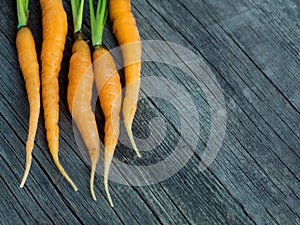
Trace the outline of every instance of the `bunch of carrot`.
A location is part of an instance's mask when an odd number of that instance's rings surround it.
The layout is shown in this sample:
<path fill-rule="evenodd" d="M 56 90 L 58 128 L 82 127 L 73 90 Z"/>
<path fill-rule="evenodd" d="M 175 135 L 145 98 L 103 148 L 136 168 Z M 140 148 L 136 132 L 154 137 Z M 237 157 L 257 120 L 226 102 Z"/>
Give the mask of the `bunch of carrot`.
<path fill-rule="evenodd" d="M 68 77 L 69 81 L 67 94 L 68 106 L 74 120 L 81 134 L 90 156 L 91 162 L 90 190 L 93 199 L 96 200 L 93 186 L 96 167 L 100 157 L 100 141 L 95 118 L 91 105 L 93 83 L 94 79 L 98 90 L 101 107 L 105 117 L 104 140 L 104 186 L 108 197 L 109 203 L 114 206 L 108 189 L 108 179 L 109 169 L 118 140 L 119 134 L 120 113 L 122 98 L 120 78 L 113 59 L 109 52 L 102 44 L 102 40 L 104 28 L 108 14 L 108 5 L 107 0 L 98 0 L 96 12 L 94 10 L 93 1 L 89 0 L 93 51 L 93 66 L 88 44 L 83 40 L 82 27 L 84 0 L 71 0 L 74 28 L 75 42 L 73 46 Z M 66 14 L 63 8 L 61 0 L 40 0 L 42 10 L 43 32 L 43 40 L 41 58 L 42 74 L 41 78 L 42 84 L 42 98 L 44 110 L 45 125 L 47 133 L 48 145 L 54 161 L 58 169 L 76 191 L 76 186 L 67 174 L 58 159 L 59 133 L 58 120 L 59 108 L 58 104 L 59 99 L 58 76 L 60 69 L 67 32 L 67 23 Z M 138 31 L 130 7 L 130 0 L 110 0 L 109 8 L 111 19 L 113 23 L 113 30 L 122 49 L 125 69 L 126 91 L 123 104 L 123 111 L 124 123 L 133 148 L 140 158 L 140 154 L 135 144 L 131 128 L 136 110 L 140 85 L 141 55 L 141 45 Z M 33 36 L 27 27 L 28 7 L 28 0 L 17 0 L 19 28 L 17 36 L 17 46 L 20 65 L 24 76 L 30 107 L 30 117 L 28 139 L 26 146 L 26 166 L 21 185 L 22 188 L 27 178 L 32 158 L 32 151 L 37 125 L 40 105 L 39 98 L 40 85 L 39 80 L 39 71 Z M 24 62 L 30 61 L 30 64 Z"/>

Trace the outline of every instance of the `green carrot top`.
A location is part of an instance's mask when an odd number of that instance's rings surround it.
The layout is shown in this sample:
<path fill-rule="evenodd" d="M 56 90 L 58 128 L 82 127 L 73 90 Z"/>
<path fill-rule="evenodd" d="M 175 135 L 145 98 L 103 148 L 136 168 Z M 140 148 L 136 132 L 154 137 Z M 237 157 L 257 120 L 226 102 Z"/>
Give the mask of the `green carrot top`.
<path fill-rule="evenodd" d="M 18 24 L 17 28 L 19 29 L 24 26 L 27 26 L 28 12 L 28 4 L 29 0 L 17 0 L 17 12 L 18 20 Z"/>
<path fill-rule="evenodd" d="M 93 4 L 93 0 L 89 0 L 90 11 L 91 31 L 92 39 L 92 43 L 93 47 L 101 46 L 102 44 L 102 39 L 104 28 L 108 14 L 108 7 L 107 0 L 98 0 L 96 12 L 96 16 L 95 14 Z"/>
<path fill-rule="evenodd" d="M 81 37 L 82 33 L 82 26 L 83 14 L 84 4 L 84 0 L 71 0 L 72 13 L 73 17 L 74 29 L 74 34 L 79 34 Z"/>

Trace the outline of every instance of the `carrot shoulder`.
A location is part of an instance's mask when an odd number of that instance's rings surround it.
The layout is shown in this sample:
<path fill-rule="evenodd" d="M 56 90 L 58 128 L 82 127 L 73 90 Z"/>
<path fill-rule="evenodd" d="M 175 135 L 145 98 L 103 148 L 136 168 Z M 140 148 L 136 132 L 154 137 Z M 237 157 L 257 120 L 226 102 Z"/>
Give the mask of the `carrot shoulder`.
<path fill-rule="evenodd" d="M 42 11 L 43 39 L 41 56 L 42 70 L 42 96 L 44 112 L 45 124 L 47 135 L 48 145 L 54 161 L 58 169 L 75 190 L 77 190 L 77 188 L 60 163 L 58 155 L 59 147 L 59 129 L 58 125 L 59 115 L 59 90 L 58 77 L 66 39 L 67 29 L 67 18 L 61 0 L 40 0 L 40 3 Z"/>
<path fill-rule="evenodd" d="M 113 25 L 113 31 L 121 47 L 122 51 L 125 69 L 125 82 L 126 88 L 124 100 L 123 105 L 123 110 L 124 124 L 128 134 L 129 138 L 134 149 L 138 157 L 141 156 L 135 143 L 133 136 L 132 129 L 132 125 L 136 111 L 140 85 L 141 57 L 142 52 L 140 38 L 138 30 L 135 19 L 131 11 L 130 0 L 110 0 L 109 7 L 110 13 L 110 17 L 112 21 Z"/>
<path fill-rule="evenodd" d="M 20 185 L 21 189 L 24 185 L 28 176 L 31 165 L 32 159 L 32 151 L 34 146 L 34 142 L 38 124 L 38 120 L 40 111 L 40 85 L 39 68 L 36 51 L 34 39 L 31 32 L 29 28 L 23 25 L 19 30 L 17 34 L 16 43 L 18 54 L 19 63 L 22 71 L 26 87 L 28 98 L 30 110 L 29 124 L 28 137 L 26 144 L 26 164 L 24 174 Z"/>

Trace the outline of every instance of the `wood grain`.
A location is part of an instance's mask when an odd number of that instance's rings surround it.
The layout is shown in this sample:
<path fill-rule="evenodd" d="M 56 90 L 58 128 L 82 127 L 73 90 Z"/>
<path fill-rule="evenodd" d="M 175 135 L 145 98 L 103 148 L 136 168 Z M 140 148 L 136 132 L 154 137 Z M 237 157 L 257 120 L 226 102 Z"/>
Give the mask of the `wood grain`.
<path fill-rule="evenodd" d="M 191 77 L 179 69 L 166 64 L 151 62 L 143 62 L 142 77 L 153 76 L 164 78 L 170 81 L 170 96 L 187 93 L 191 98 L 199 116 L 200 123 L 198 129 L 192 122 L 191 114 L 187 113 L 185 118 L 181 118 L 177 111 L 168 101 L 158 98 L 145 98 L 140 101 L 133 129 L 135 136 L 140 139 L 141 147 L 152 144 L 158 145 L 150 151 L 144 151 L 142 159 L 137 159 L 132 150 L 123 143 L 118 144 L 115 158 L 124 163 L 142 166 L 151 165 L 167 159 L 182 137 L 182 119 L 187 123 L 190 136 L 183 139 L 185 151 L 196 151 L 188 163 L 177 173 L 164 181 L 146 186 L 131 186 L 110 182 L 111 193 L 115 204 L 114 208 L 109 207 L 103 188 L 101 173 L 96 174 L 95 189 L 98 201 L 94 202 L 89 195 L 89 165 L 82 155 L 74 138 L 72 121 L 66 99 L 68 64 L 73 43 L 70 1 L 63 1 L 68 17 L 69 29 L 65 52 L 59 79 L 60 89 L 60 156 L 61 162 L 80 189 L 77 193 L 73 191 L 55 168 L 46 143 L 44 123 L 41 114 L 36 140 L 31 171 L 24 189 L 18 189 L 25 163 L 25 145 L 27 133 L 29 112 L 24 82 L 18 65 L 15 44 L 17 19 L 15 1 L 6 1 L 1 5 L 0 30 L 0 84 L 1 90 L 0 113 L 0 199 L 0 224 L 192 224 L 300 224 L 300 151 L 300 82 L 299 78 L 300 64 L 299 59 L 300 41 L 300 6 L 297 1 L 289 0 L 252 1 L 240 0 L 226 1 L 212 0 L 175 1 L 167 0 L 132 0 L 132 9 L 136 18 L 142 40 L 158 40 L 172 42 L 188 48 L 204 60 L 216 77 L 225 98 L 227 114 L 225 139 L 215 161 L 204 172 L 199 172 L 199 164 L 211 131 L 211 110 L 203 90 Z M 30 2 L 29 26 L 35 37 L 38 55 L 41 49 L 42 37 L 40 4 L 36 0 Z M 118 46 L 109 21 L 105 27 L 104 44 L 109 50 Z M 90 38 L 88 8 L 86 0 L 83 28 L 85 40 Z M 118 170 L 123 179 L 132 182 L 148 178 L 138 170 L 130 177 Z M 96 113 L 101 139 L 103 140 L 103 116 L 97 101 Z M 160 127 L 153 128 L 155 118 L 160 118 L 165 123 L 165 130 Z M 154 85 L 144 83 L 145 87 L 161 90 L 166 87 L 158 83 Z M 183 64 L 191 60 L 189 56 L 177 54 Z M 190 144 L 193 137 L 199 138 L 197 148 L 193 149 Z M 148 140 L 148 136 L 162 137 L 162 142 Z M 171 86 L 173 82 L 181 86 L 181 91 Z M 181 162 L 180 158 L 175 158 L 173 167 Z M 163 48 L 158 50 L 162 56 L 168 50 Z M 149 95 L 144 89 L 140 91 L 142 95 Z M 150 52 L 144 52 L 144 57 L 149 56 Z M 121 78 L 124 82 L 124 75 L 121 69 Z M 193 74 L 200 79 L 202 74 Z M 187 105 L 182 101 L 181 108 Z M 150 173 L 154 177 L 159 175 Z"/>

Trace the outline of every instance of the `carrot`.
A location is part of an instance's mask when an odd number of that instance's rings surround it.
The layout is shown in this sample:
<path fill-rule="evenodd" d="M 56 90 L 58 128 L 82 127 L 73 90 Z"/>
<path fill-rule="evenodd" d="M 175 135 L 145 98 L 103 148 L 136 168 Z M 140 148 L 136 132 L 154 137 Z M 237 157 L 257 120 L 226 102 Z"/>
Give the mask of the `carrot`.
<path fill-rule="evenodd" d="M 121 102 L 121 84 L 119 75 L 112 57 L 108 50 L 102 46 L 102 37 L 108 11 L 106 0 L 102 0 L 101 5 L 99 0 L 95 18 L 92 0 L 90 0 L 90 10 L 92 30 L 92 43 L 94 47 L 93 58 L 94 64 L 94 72 L 96 84 L 98 90 L 101 107 L 105 117 L 105 126 L 104 130 L 105 134 L 104 139 L 104 187 L 110 204 L 113 208 L 113 204 L 108 187 L 108 176 L 110 167 L 115 149 L 118 142 L 119 133 L 119 129 Z"/>
<path fill-rule="evenodd" d="M 63 57 L 63 53 L 67 34 L 67 18 L 61 0 L 40 0 L 40 3 L 42 11 L 43 39 L 41 56 L 42 70 L 42 98 L 44 111 L 45 125 L 47 135 L 48 145 L 53 158 L 54 162 L 61 173 L 76 191 L 78 190 L 76 186 L 60 164 L 58 155 L 59 145 L 59 129 L 58 125 L 59 115 L 59 92 L 58 77 L 60 69 L 60 65 Z"/>
<path fill-rule="evenodd" d="M 34 39 L 32 34 L 30 30 L 27 26 L 28 8 L 28 0 L 17 0 L 18 24 L 18 30 L 16 39 L 16 43 L 18 54 L 18 58 L 25 82 L 28 98 L 30 110 L 28 136 L 26 144 L 26 162 L 24 174 L 20 185 L 21 189 L 25 183 L 29 173 L 32 161 L 32 153 L 34 146 L 34 141 L 36 134 L 38 124 L 38 120 L 40 111 L 40 85 L 39 68 L 36 51 Z"/>
<path fill-rule="evenodd" d="M 92 68 L 92 64 L 89 46 L 82 38 L 82 23 L 84 0 L 71 0 L 72 9 L 74 24 L 74 32 L 76 40 L 72 49 L 72 56 L 70 60 L 70 64 L 68 77 L 69 81 L 68 88 L 68 92 L 67 96 L 69 109 L 76 124 L 81 134 L 90 156 L 91 162 L 90 192 L 91 190 L 92 199 L 97 200 L 94 191 L 94 177 L 97 163 L 100 157 L 100 139 L 94 114 L 92 110 L 91 104 L 94 76 Z"/>
<path fill-rule="evenodd" d="M 108 177 L 110 165 L 112 161 L 115 149 L 118 142 L 119 132 L 119 127 L 121 103 L 121 87 L 120 78 L 115 65 L 113 59 L 108 50 L 103 47 L 95 48 L 93 55 L 95 78 L 98 91 L 100 89 L 99 96 L 101 107 L 105 117 L 104 140 L 105 149 L 104 156 L 104 184 L 107 195 L 111 206 L 114 206 L 108 189 Z"/>
<path fill-rule="evenodd" d="M 140 38 L 135 19 L 131 11 L 130 0 L 110 0 L 109 9 L 110 13 L 110 17 L 113 24 L 113 31 L 121 47 L 124 62 L 125 70 L 125 82 L 126 88 L 124 100 L 123 105 L 123 109 L 124 125 L 127 131 L 129 138 L 134 149 L 138 157 L 142 157 L 135 143 L 133 136 L 132 129 L 132 125 L 136 111 L 140 85 L 141 57 L 142 52 Z"/>

